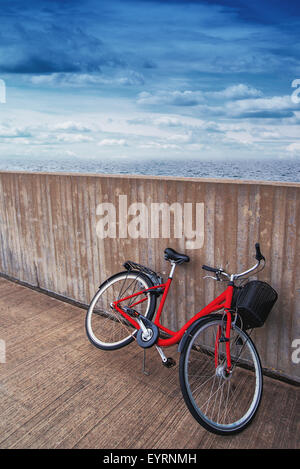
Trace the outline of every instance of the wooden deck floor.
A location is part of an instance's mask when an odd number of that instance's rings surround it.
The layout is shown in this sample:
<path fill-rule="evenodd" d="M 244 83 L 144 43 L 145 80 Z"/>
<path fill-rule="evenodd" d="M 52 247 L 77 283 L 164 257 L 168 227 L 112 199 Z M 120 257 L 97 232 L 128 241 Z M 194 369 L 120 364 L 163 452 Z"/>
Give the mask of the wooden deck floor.
<path fill-rule="evenodd" d="M 141 371 L 143 351 L 134 343 L 119 351 L 103 352 L 93 347 L 86 338 L 84 327 L 85 310 L 9 281 L 0 277 L 0 339 L 6 342 L 6 363 L 0 363 L 0 448 L 126 448 L 163 449 L 230 448 L 300 448 L 300 413 L 299 388 L 270 378 L 264 378 L 264 391 L 262 403 L 255 421 L 242 433 L 233 437 L 223 437 L 210 434 L 197 424 L 185 406 L 179 387 L 178 367 L 167 369 L 161 366 L 160 359 L 155 349 L 149 349 L 147 362 L 151 375 L 146 377 Z M 178 361 L 177 347 L 173 347 L 170 355 Z"/>

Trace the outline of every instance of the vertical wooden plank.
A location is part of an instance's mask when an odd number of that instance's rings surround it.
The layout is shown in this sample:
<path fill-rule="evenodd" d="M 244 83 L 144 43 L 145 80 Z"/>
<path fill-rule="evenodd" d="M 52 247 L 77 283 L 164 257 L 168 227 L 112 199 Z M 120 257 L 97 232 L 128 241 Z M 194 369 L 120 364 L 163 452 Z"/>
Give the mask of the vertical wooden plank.
<path fill-rule="evenodd" d="M 32 251 L 33 247 L 31 241 L 31 227 L 29 222 L 30 216 L 29 212 L 31 201 L 29 196 L 28 198 L 28 191 L 30 187 L 30 180 L 26 177 L 30 175 L 18 174 L 16 178 L 11 175 L 11 184 L 10 189 L 11 199 L 11 203 L 10 207 L 11 211 L 11 223 L 15 230 L 13 233 L 13 256 L 17 258 L 19 249 L 21 251 L 22 263 L 19 264 L 21 275 L 21 280 L 24 280 L 35 285 L 36 277 L 33 273 L 33 265 L 34 255 Z"/>
<path fill-rule="evenodd" d="M 110 270 L 110 260 L 107 255 L 107 259 L 106 260 L 105 252 L 104 241 L 97 236 L 96 244 L 97 250 L 96 261 L 97 259 L 97 265 L 96 270 L 98 270 L 99 278 L 99 285 L 108 277 L 112 275 L 112 273 Z M 95 200 L 95 207 L 97 208 L 99 204 L 105 202 L 104 197 L 104 192 L 103 187 L 104 183 L 103 178 L 95 178 L 95 194 L 94 192 Z M 96 223 L 98 222 L 99 218 L 97 215 L 96 219 Z M 96 231 L 96 225 L 95 228 Z"/>
<path fill-rule="evenodd" d="M 300 335 L 300 192 L 299 190 L 295 192 L 295 208 L 296 218 L 295 222 L 296 228 L 295 247 L 295 251 L 294 255 L 295 259 L 294 270 L 294 292 L 293 303 L 291 306 L 290 334 L 291 345 L 293 345 L 295 339 L 299 339 Z M 290 359 L 290 364 L 291 368 L 287 375 L 290 376 L 299 376 L 299 363 L 298 363 Z M 295 347 L 291 347 L 293 352 L 295 351 Z"/>
<path fill-rule="evenodd" d="M 7 244 L 7 231 L 6 214 L 4 200 L 4 194 L 3 179 L 4 175 L 0 173 L 0 271 L 3 272 L 7 272 L 8 270 L 8 266 L 6 257 L 7 247 L 6 242 Z"/>
<path fill-rule="evenodd" d="M 48 214 L 50 218 L 50 228 L 49 233 L 51 241 L 52 262 L 51 269 L 49 273 L 52 277 L 52 283 L 55 287 L 55 291 L 60 294 L 61 290 L 61 287 L 63 283 L 63 271 L 62 266 L 63 262 L 62 255 L 62 251 L 60 243 L 61 235 L 61 221 L 59 197 L 59 179 L 53 175 L 48 177 L 47 185 L 48 185 L 47 197 L 48 199 Z"/>
<path fill-rule="evenodd" d="M 237 218 L 237 271 L 240 272 L 244 271 L 249 265 L 249 200 L 249 189 L 248 185 L 240 185 L 238 188 L 238 195 Z"/>
<path fill-rule="evenodd" d="M 278 293 L 282 291 L 283 265 L 283 260 L 285 255 L 286 205 L 286 187 L 277 187 L 274 191 L 274 202 L 273 223 L 271 237 L 271 241 L 272 249 L 270 258 L 265 252 L 266 262 L 270 271 L 270 277 L 269 282 Z M 266 367 L 278 367 L 280 361 L 281 351 L 278 346 L 280 341 L 281 329 L 284 325 L 284 319 L 283 298 L 282 294 L 279 294 L 278 300 L 269 317 L 264 334 L 260 334 L 261 338 L 261 343 L 262 359 Z"/>
<path fill-rule="evenodd" d="M 7 270 L 3 271 L 6 273 L 13 276 L 13 260 L 11 254 L 12 249 L 11 242 L 11 237 L 10 228 L 14 227 L 10 223 L 9 211 L 10 195 L 9 184 L 10 180 L 9 175 L 3 173 L 2 178 L 2 191 L 1 196 L 2 210 L 1 225 L 3 248 L 3 259 L 2 263 Z"/>
<path fill-rule="evenodd" d="M 78 212 L 78 191 L 77 176 L 72 175 L 71 180 L 71 186 L 72 208 L 73 231 L 73 235 L 75 240 L 74 246 L 73 259 L 75 267 L 76 276 L 75 280 L 77 300 L 83 297 L 83 287 L 81 270 L 80 255 L 80 242 L 79 238 L 80 226 Z"/>
<path fill-rule="evenodd" d="M 89 291 L 88 256 L 87 252 L 88 246 L 88 241 L 86 235 L 86 228 L 88 221 L 89 211 L 85 207 L 84 203 L 85 181 L 85 177 L 76 177 L 76 183 L 78 191 L 77 205 L 78 227 L 78 233 L 79 257 L 80 273 L 82 289 L 79 301 L 86 303 L 89 296 L 88 291 Z"/>
<path fill-rule="evenodd" d="M 226 248 L 225 253 L 224 266 L 225 270 L 231 273 L 234 273 L 238 271 L 237 262 L 237 248 L 238 226 L 237 209 L 238 205 L 237 190 L 237 185 L 233 184 L 228 184 L 227 189 L 227 194 L 228 192 L 226 203 L 224 207 L 225 214 L 224 233 L 224 240 Z M 222 192 L 222 187 L 220 184 L 220 189 Z"/>
<path fill-rule="evenodd" d="M 89 300 L 95 292 L 95 277 L 93 253 L 92 225 L 92 210 L 95 208 L 91 206 L 90 199 L 90 190 L 91 182 L 90 178 L 86 177 L 84 178 L 83 193 L 83 202 L 85 217 L 84 227 L 85 229 L 86 251 L 87 267 L 87 273 L 88 283 L 86 291 L 86 297 L 85 302 L 89 303 Z"/>
<path fill-rule="evenodd" d="M 266 259 L 266 267 L 262 272 L 258 274 L 258 279 L 270 283 L 271 266 L 272 258 L 272 232 L 274 208 L 275 203 L 274 192 L 270 186 L 265 185 L 261 187 L 260 194 L 260 209 L 259 232 L 259 238 L 258 240 L 260 244 L 261 250 Z M 281 352 L 277 349 L 271 350 L 268 354 L 268 358 L 263 350 L 268 350 L 268 347 L 272 348 L 271 342 L 277 339 L 279 331 L 277 328 L 275 335 L 271 336 L 271 330 L 267 328 L 254 331 L 254 337 L 263 362 L 263 367 L 267 367 L 270 359 L 275 363 L 278 361 L 277 354 Z M 270 358 L 272 354 L 274 358 Z"/>
<path fill-rule="evenodd" d="M 215 257 L 215 210 L 216 188 L 216 184 L 205 183 L 205 221 L 206 219 L 205 228 L 205 256 L 202 263 L 211 266 L 215 266 L 215 262 L 217 261 Z M 215 286 L 213 281 L 209 279 L 205 279 L 206 285 L 205 291 L 204 304 L 208 304 L 214 298 L 215 294 Z"/>
<path fill-rule="evenodd" d="M 191 274 L 187 273 L 187 283 L 189 280 L 189 275 L 193 276 L 194 280 L 194 304 L 191 313 L 196 314 L 204 305 L 204 301 L 207 284 L 207 280 L 203 279 L 205 275 L 202 265 L 205 263 L 205 248 L 207 240 L 206 235 L 206 226 L 207 222 L 206 218 L 206 214 L 204 212 L 204 225 L 200 228 L 204 230 L 204 243 L 202 248 L 196 249 L 192 251 L 191 255 L 192 259 L 191 266 Z M 194 195 L 196 203 L 201 203 L 205 204 L 206 200 L 205 195 L 205 182 L 194 182 L 195 190 L 195 195 Z M 205 211 L 205 205 L 203 210 Z"/>
<path fill-rule="evenodd" d="M 282 288 L 281 290 L 283 298 L 283 313 L 280 317 L 281 321 L 278 324 L 280 328 L 280 334 L 278 344 L 278 350 L 290 350 L 293 338 L 292 332 L 293 316 L 293 306 L 296 293 L 295 288 L 296 284 L 295 273 L 296 263 L 299 263 L 300 259 L 296 257 L 296 245 L 297 235 L 296 231 L 297 227 L 297 217 L 300 214 L 297 213 L 296 192 L 287 187 L 286 198 L 286 215 L 285 246 L 285 253 L 283 259 L 282 282 Z M 287 373 L 289 373 L 292 363 L 290 354 L 286 353 L 280 356 L 280 367 Z"/>

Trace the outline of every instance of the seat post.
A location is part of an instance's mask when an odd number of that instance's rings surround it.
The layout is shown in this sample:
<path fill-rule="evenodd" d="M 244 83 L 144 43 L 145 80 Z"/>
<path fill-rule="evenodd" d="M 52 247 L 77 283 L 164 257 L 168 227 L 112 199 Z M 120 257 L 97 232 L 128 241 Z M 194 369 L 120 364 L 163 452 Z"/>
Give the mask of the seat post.
<path fill-rule="evenodd" d="M 171 270 L 169 275 L 169 279 L 172 279 L 173 278 L 174 270 L 175 272 L 176 263 L 175 261 L 171 261 Z"/>

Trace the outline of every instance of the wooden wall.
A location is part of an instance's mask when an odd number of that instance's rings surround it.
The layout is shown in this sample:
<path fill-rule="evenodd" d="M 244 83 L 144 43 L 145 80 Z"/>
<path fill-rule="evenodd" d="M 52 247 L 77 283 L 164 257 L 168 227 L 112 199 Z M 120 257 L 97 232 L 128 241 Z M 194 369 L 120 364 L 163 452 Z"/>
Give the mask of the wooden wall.
<path fill-rule="evenodd" d="M 170 265 L 164 260 L 163 249 L 168 246 L 188 254 L 192 261 L 177 268 L 171 291 L 165 307 L 164 324 L 171 328 L 178 328 L 220 291 L 221 285 L 211 280 L 203 280 L 202 264 L 221 266 L 230 272 L 242 271 L 254 264 L 254 244 L 258 241 L 267 260 L 266 268 L 258 275 L 259 279 L 269 282 L 279 292 L 279 299 L 265 326 L 255 331 L 253 335 L 262 359 L 263 367 L 300 382 L 300 364 L 293 363 L 292 354 L 300 356 L 293 347 L 295 339 L 300 339 L 300 244 L 299 240 L 300 208 L 300 183 L 275 183 L 226 180 L 169 178 L 163 177 L 7 172 L 0 172 L 0 272 L 6 275 L 77 301 L 88 304 L 101 281 L 122 269 L 122 264 L 129 259 L 145 264 L 167 276 Z M 170 219 L 171 230 L 168 238 L 151 237 L 151 204 L 164 203 L 170 207 L 175 202 L 181 207 L 190 203 L 194 230 L 198 219 L 198 248 L 185 235 L 178 239 L 173 214 Z M 128 207 L 138 202 L 148 209 L 148 237 L 133 238 L 126 233 L 126 220 L 119 217 L 120 196 L 126 196 Z M 116 209 L 115 237 L 100 238 L 101 206 L 104 202 L 113 204 Z M 128 214 L 127 224 L 136 222 L 139 212 Z M 182 221 L 184 227 L 188 220 L 187 214 Z"/>

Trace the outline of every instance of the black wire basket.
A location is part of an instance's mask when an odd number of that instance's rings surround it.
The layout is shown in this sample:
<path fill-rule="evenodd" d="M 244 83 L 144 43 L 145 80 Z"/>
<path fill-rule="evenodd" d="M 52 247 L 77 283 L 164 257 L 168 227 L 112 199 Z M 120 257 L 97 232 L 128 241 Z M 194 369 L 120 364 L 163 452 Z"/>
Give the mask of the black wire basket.
<path fill-rule="evenodd" d="M 248 282 L 244 287 L 235 287 L 232 302 L 231 309 L 235 309 L 241 318 L 243 329 L 249 329 L 263 326 L 278 297 L 277 293 L 270 285 L 265 282 L 255 280 Z"/>

